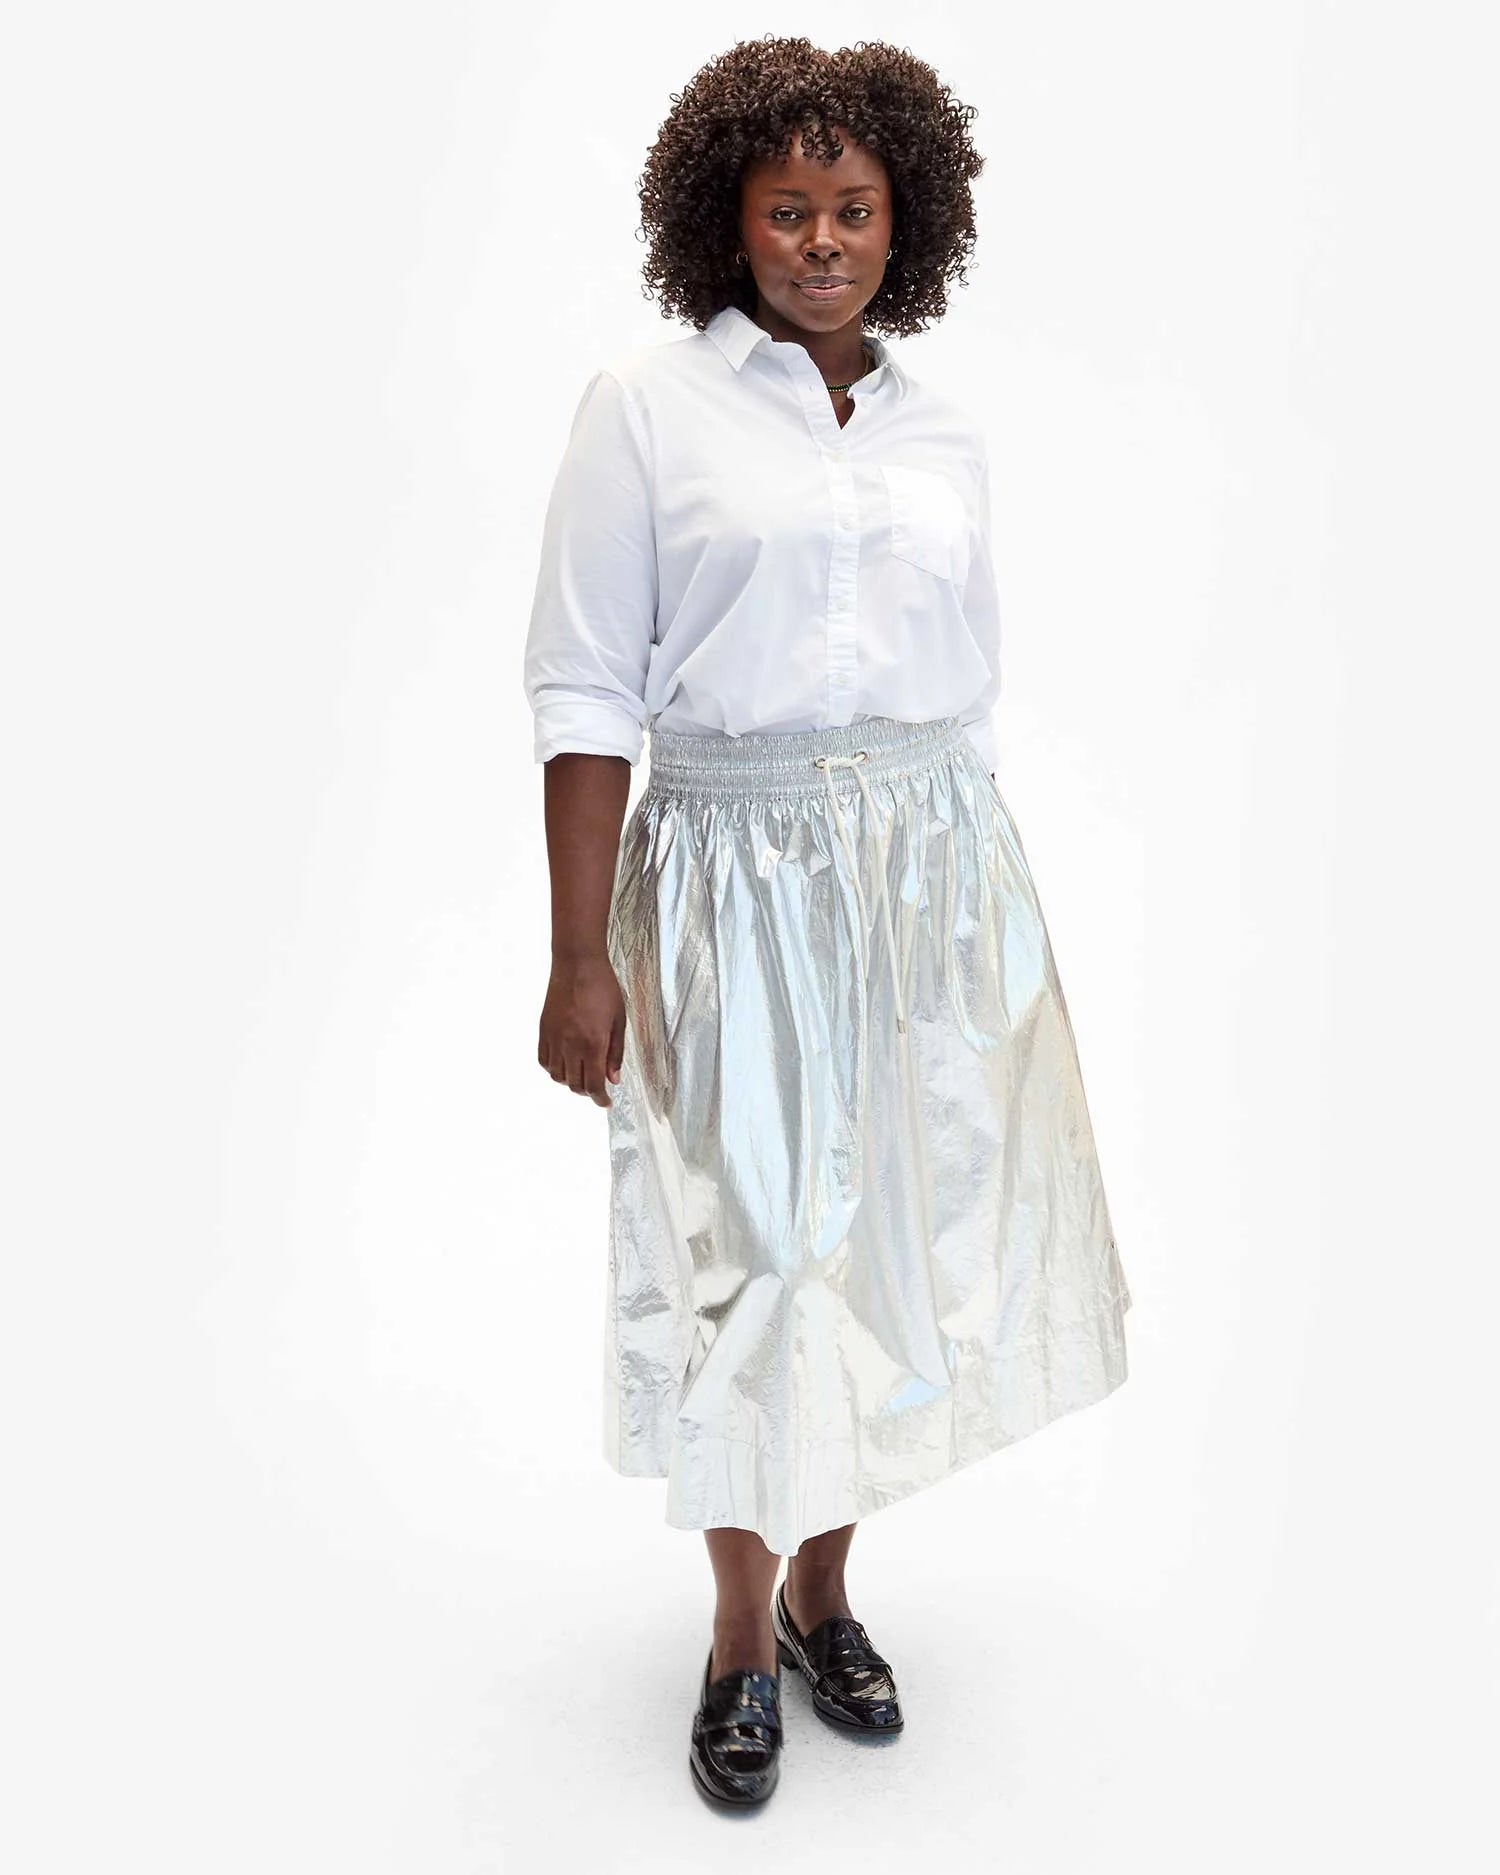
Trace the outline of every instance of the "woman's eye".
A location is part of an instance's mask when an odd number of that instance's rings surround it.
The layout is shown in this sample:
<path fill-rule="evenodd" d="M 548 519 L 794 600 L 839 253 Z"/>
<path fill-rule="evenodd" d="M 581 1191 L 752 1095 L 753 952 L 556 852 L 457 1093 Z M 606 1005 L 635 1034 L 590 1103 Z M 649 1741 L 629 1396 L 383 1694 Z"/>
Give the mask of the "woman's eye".
<path fill-rule="evenodd" d="M 844 212 L 856 214 L 864 218 L 869 218 L 873 211 L 865 205 L 853 205 Z M 788 215 L 794 218 L 798 217 L 798 211 L 787 208 L 782 208 L 772 212 L 771 220 L 779 220 Z"/>

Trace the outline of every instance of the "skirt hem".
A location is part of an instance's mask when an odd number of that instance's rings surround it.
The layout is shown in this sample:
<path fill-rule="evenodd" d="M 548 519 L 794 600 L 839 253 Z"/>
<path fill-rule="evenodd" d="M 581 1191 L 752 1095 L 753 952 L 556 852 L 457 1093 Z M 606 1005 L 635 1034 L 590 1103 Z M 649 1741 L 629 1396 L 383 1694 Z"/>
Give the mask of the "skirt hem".
<path fill-rule="evenodd" d="M 850 1511 L 802 1532 L 794 1538 L 754 1511 L 729 1511 L 709 1522 L 674 1513 L 670 1499 L 663 1519 L 669 1527 L 686 1531 L 726 1528 L 753 1530 L 774 1554 L 793 1556 L 802 1542 L 822 1531 L 865 1519 L 882 1509 L 903 1501 L 1067 1418 L 1098 1404 L 1115 1393 L 1129 1377 L 1129 1365 L 1123 1359 L 1099 1386 L 1084 1396 L 1058 1403 L 1020 1430 L 992 1437 L 979 1449 L 950 1461 L 934 1475 L 883 1488 L 866 1483 L 855 1487 Z M 637 1465 L 611 1441 L 604 1447 L 604 1457 L 611 1470 L 621 1477 L 660 1480 L 670 1478 L 670 1463 L 653 1460 L 649 1454 L 636 1453 Z M 1112 1303 L 1122 1319 L 1133 1305 L 1128 1287 L 1118 1291 Z M 709 1435 L 693 1443 L 707 1446 L 751 1443 Z"/>

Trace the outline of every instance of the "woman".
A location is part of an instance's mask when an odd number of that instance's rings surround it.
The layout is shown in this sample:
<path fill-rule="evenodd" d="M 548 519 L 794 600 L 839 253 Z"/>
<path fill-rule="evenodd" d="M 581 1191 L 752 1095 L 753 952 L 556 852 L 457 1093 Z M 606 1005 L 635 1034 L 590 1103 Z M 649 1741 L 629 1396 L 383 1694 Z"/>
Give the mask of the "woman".
<path fill-rule="evenodd" d="M 903 1723 L 895 1675 L 847 1600 L 845 1564 L 857 1520 L 1111 1392 L 1127 1376 L 1122 1317 L 1130 1302 L 1105 1199 L 1067 1010 L 1021 842 L 994 781 L 999 639 L 984 438 L 962 405 L 921 386 L 873 328 L 912 333 L 946 308 L 945 285 L 973 245 L 971 115 L 918 59 L 882 44 L 826 54 L 803 39 L 764 38 L 708 64 L 682 94 L 652 150 L 641 186 L 651 286 L 691 333 L 615 356 L 586 383 L 547 511 L 524 669 L 543 769 L 554 947 L 537 1057 L 551 1077 L 608 1108 L 612 1176 L 606 1355 L 606 1456 L 622 1474 L 667 1478 L 667 1522 L 705 1533 L 718 1601 L 691 1731 L 690 1763 L 705 1794 L 739 1804 L 768 1797 L 780 1774 L 782 1663 L 808 1681 L 817 1713 L 855 1736 L 893 1736 Z M 622 833 L 630 776 L 650 733 L 649 783 Z"/>

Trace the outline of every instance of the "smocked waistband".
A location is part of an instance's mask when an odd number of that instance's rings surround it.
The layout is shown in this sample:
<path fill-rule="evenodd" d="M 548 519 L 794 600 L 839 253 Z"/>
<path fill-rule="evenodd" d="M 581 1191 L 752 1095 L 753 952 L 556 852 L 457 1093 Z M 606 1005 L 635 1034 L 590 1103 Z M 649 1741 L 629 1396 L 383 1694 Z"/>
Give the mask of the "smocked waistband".
<path fill-rule="evenodd" d="M 966 738 L 956 715 L 918 721 L 874 715 L 849 724 L 800 731 L 683 733 L 649 727 L 649 787 L 697 793 L 752 795 L 825 791 L 831 775 L 842 790 L 857 787 L 851 771 L 842 761 L 829 771 L 817 763 L 817 757 L 859 758 L 866 781 L 916 773 L 946 756 Z"/>

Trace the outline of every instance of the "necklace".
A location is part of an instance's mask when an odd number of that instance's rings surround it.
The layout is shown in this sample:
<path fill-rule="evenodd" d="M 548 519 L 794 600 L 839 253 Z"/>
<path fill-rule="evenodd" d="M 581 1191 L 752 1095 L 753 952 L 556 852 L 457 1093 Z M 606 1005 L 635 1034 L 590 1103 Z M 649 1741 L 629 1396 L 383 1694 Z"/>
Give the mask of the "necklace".
<path fill-rule="evenodd" d="M 859 381 L 875 367 L 875 356 L 868 346 L 862 342 L 862 351 L 867 361 L 864 369 L 856 379 L 840 384 L 828 384 L 827 388 L 831 391 L 848 391 L 852 384 Z"/>

